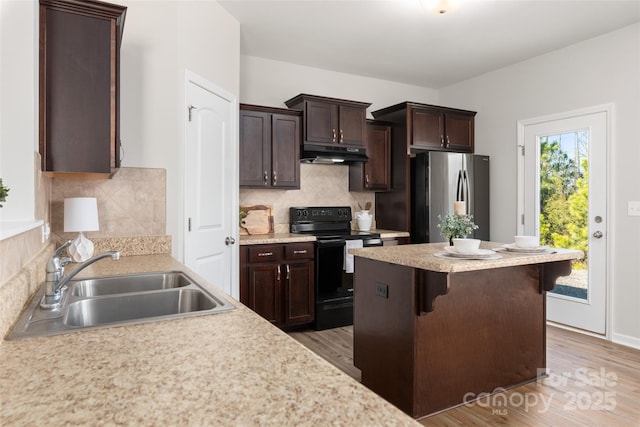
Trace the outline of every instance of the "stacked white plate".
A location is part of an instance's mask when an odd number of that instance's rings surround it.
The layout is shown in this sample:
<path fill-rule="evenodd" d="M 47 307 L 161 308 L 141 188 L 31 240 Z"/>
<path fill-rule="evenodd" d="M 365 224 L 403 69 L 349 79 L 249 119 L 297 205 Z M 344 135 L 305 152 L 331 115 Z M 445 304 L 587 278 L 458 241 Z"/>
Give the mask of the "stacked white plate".
<path fill-rule="evenodd" d="M 478 259 L 495 258 L 496 254 L 493 250 L 483 249 L 478 249 L 477 252 L 471 253 L 462 253 L 458 252 L 455 246 L 448 245 L 443 248 L 445 251 L 447 256 L 455 258 L 470 259 Z"/>
<path fill-rule="evenodd" d="M 515 242 L 510 244 L 506 244 L 502 246 L 505 250 L 509 252 L 520 253 L 530 253 L 528 254 L 537 253 L 542 253 L 546 252 L 550 248 L 547 246 L 541 246 L 525 248 L 516 246 Z"/>

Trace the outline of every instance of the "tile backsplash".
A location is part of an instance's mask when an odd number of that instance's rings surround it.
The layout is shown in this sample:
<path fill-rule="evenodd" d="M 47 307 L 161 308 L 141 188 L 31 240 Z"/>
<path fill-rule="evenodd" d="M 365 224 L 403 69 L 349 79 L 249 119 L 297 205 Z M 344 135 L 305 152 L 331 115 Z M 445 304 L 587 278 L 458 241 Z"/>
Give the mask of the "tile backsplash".
<path fill-rule="evenodd" d="M 51 199 L 51 225 L 52 233 L 60 239 L 74 238 L 78 233 L 64 233 L 64 199 L 71 197 L 97 197 L 100 230 L 86 233 L 87 237 L 118 237 L 164 235 L 166 231 L 166 171 L 162 169 L 140 168 L 121 168 L 111 179 L 75 179 L 53 178 Z"/>
<path fill-rule="evenodd" d="M 363 206 L 369 201 L 373 207 L 375 192 L 349 192 L 349 168 L 345 165 L 316 165 L 302 163 L 301 168 L 301 186 L 300 190 L 248 189 L 240 189 L 240 205 L 273 205 L 274 229 L 275 233 L 285 233 L 289 231 L 289 207 L 308 206 L 350 206 L 354 212 L 359 210 L 358 203 Z M 375 226 L 375 213 L 372 207 L 372 211 Z M 354 220 L 351 226 L 355 226 Z"/>

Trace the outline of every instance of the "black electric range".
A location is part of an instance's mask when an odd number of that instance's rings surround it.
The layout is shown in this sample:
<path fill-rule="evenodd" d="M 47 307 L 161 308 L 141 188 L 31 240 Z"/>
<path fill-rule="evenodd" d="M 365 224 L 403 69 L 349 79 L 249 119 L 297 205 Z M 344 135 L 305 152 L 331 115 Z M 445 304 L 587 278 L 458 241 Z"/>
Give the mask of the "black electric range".
<path fill-rule="evenodd" d="M 363 247 L 376 246 L 382 246 L 382 241 L 378 232 L 351 230 L 352 211 L 349 206 L 332 207 L 290 207 L 290 232 L 316 236 L 315 254 L 315 319 L 313 325 L 314 329 L 321 330 L 353 324 L 353 276 L 352 263 L 346 251 L 347 246 L 358 246 L 361 240 Z"/>

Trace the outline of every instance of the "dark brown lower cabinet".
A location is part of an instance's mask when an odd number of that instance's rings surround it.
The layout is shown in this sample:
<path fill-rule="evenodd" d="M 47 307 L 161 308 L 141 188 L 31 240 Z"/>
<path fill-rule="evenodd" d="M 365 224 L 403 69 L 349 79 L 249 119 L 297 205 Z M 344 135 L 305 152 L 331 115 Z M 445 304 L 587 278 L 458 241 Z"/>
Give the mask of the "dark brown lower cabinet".
<path fill-rule="evenodd" d="M 269 321 L 280 327 L 294 326 L 310 323 L 314 320 L 314 244 L 310 242 L 298 243 L 258 245 L 250 245 L 241 247 L 240 276 L 240 301 Z"/>

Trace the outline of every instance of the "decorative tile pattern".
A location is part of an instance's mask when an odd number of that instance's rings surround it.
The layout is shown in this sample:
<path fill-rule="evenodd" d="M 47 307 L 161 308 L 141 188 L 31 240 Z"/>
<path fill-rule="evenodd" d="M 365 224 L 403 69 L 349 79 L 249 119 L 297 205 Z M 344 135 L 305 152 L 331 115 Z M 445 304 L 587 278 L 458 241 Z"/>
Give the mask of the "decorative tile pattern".
<path fill-rule="evenodd" d="M 264 204 L 273 206 L 274 228 L 274 233 L 287 233 L 289 229 L 289 207 L 306 206 L 350 206 L 354 212 L 359 210 L 358 203 L 363 206 L 368 202 L 375 206 L 375 192 L 349 192 L 349 167 L 344 165 L 316 165 L 302 163 L 301 168 L 301 188 L 297 190 L 284 190 L 262 189 L 240 190 L 240 204 L 253 205 Z M 371 210 L 374 217 L 374 228 L 375 226 L 375 211 Z M 355 219 L 352 223 L 352 228 L 356 228 Z"/>
<path fill-rule="evenodd" d="M 101 180 L 91 179 L 86 180 L 57 178 L 53 178 L 51 201 L 51 221 L 52 233 L 63 240 L 76 238 L 77 233 L 64 233 L 64 199 L 70 197 L 97 197 L 98 203 L 100 230 L 84 233 L 88 238 L 99 237 L 144 236 L 164 235 L 166 231 L 166 171 L 162 169 L 136 168 L 122 168 L 110 179 Z"/>

